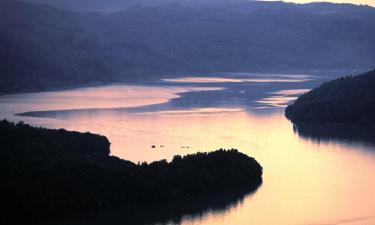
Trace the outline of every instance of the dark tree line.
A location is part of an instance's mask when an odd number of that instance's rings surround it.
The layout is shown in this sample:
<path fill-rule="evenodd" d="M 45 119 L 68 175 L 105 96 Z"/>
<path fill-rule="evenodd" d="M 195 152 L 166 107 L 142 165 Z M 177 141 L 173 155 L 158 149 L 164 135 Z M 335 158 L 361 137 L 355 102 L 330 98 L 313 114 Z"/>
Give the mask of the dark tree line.
<path fill-rule="evenodd" d="M 109 142 L 105 137 L 88 133 L 82 133 L 31 127 L 22 123 L 15 124 L 5 121 L 0 121 L 0 180 L 1 220 L 6 223 L 37 220 L 59 214 L 107 207 L 120 206 L 139 207 L 148 203 L 155 204 L 168 201 L 184 199 L 239 187 L 246 186 L 250 190 L 255 190 L 260 184 L 262 180 L 262 168 L 256 160 L 235 150 L 220 150 L 208 153 L 199 153 L 183 156 L 175 156 L 171 162 L 164 160 L 139 165 L 109 155 Z"/>
<path fill-rule="evenodd" d="M 308 122 L 329 123 L 342 123 L 362 126 L 368 128 L 375 129 L 375 69 L 364 74 L 353 76 L 344 77 L 325 83 L 319 87 L 314 89 L 298 98 L 295 103 L 287 107 L 285 113 L 287 117 L 296 123 Z"/>

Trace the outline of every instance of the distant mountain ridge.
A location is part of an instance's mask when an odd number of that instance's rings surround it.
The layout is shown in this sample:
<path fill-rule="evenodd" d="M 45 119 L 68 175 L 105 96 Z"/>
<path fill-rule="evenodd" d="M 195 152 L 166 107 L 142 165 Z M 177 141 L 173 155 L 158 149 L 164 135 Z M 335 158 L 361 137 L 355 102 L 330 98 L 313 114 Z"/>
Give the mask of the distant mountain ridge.
<path fill-rule="evenodd" d="M 101 82 L 109 82 L 140 79 L 154 79 L 164 74 L 201 73 L 220 71 L 241 72 L 245 71 L 274 72 L 340 69 L 367 69 L 375 66 L 375 8 L 345 4 L 293 4 L 278 2 L 257 2 L 213 3 L 208 5 L 190 6 L 175 4 L 132 7 L 120 12 L 112 13 L 75 12 L 42 5 L 13 0 L 0 0 L 2 8 L 0 14 L 0 93 L 38 90 Z"/>
<path fill-rule="evenodd" d="M 122 11 L 126 9 L 131 7 L 144 6 L 161 6 L 170 5 L 193 6 L 197 7 L 202 6 L 222 5 L 237 4 L 241 4 L 241 5 L 254 3 L 254 5 L 263 3 L 256 0 L 22 0 L 26 2 L 41 4 L 52 6 L 58 8 L 71 10 L 83 12 L 93 11 L 102 12 L 111 12 Z M 330 13 L 340 11 L 352 10 L 353 4 L 344 4 L 331 3 L 322 1 L 313 3 L 301 4 L 287 3 L 295 7 L 303 8 L 313 10 L 320 12 Z M 272 4 L 286 4 L 286 3 L 275 1 L 277 2 L 272 2 Z M 371 7 L 369 6 L 355 6 L 358 7 Z"/>
<path fill-rule="evenodd" d="M 154 6 L 163 5 L 178 4 L 186 6 L 191 6 L 206 5 L 224 3 L 245 3 L 251 1 L 251 0 L 195 0 L 24 0 L 24 1 L 33 3 L 42 4 L 53 6 L 59 8 L 77 11 L 103 11 L 108 12 L 121 11 L 126 9 L 130 7 L 139 6 Z"/>

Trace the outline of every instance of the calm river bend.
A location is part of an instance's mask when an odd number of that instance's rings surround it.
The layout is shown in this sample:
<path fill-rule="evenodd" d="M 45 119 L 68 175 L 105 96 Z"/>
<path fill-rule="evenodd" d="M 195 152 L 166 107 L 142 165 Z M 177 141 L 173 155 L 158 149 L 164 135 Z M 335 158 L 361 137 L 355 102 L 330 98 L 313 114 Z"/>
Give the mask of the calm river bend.
<path fill-rule="evenodd" d="M 35 126 L 81 131 L 89 131 L 107 136 L 111 143 L 111 154 L 135 162 L 171 159 L 173 155 L 215 150 L 221 148 L 236 148 L 245 153 L 256 158 L 264 168 L 263 183 L 255 193 L 245 193 L 214 195 L 206 199 L 200 199 L 163 206 L 149 207 L 143 211 L 132 212 L 116 209 L 84 215 L 59 218 L 43 224 L 125 224 L 246 225 L 250 224 L 263 225 L 375 225 L 375 140 L 358 137 L 349 129 L 339 129 L 341 134 L 329 134 L 294 127 L 284 116 L 284 107 L 299 95 L 320 84 L 326 79 L 316 75 L 293 74 L 219 73 L 215 74 L 187 76 L 177 78 L 171 77 L 153 82 L 111 85 L 80 88 L 71 90 L 18 94 L 0 96 L 0 117 L 13 121 L 22 120 Z"/>

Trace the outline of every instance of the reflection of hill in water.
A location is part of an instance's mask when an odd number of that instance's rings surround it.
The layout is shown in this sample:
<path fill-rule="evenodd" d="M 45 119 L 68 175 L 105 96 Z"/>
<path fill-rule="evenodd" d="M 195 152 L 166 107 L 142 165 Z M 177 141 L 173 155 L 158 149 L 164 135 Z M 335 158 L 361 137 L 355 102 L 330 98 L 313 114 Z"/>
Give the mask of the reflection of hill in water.
<path fill-rule="evenodd" d="M 194 198 L 183 201 L 173 202 L 168 204 L 148 206 L 141 209 L 131 209 L 125 208 L 107 209 L 81 215 L 66 217 L 61 221 L 58 217 L 54 220 L 39 224 L 42 225 L 47 225 L 51 224 L 58 225 L 79 225 L 84 224 L 97 225 L 101 224 L 111 225 L 130 224 L 134 225 L 165 224 L 180 224 L 184 219 L 197 220 L 211 214 L 221 214 L 234 209 L 241 204 L 246 197 L 256 191 L 257 187 L 247 187 L 241 189 L 228 192 L 217 193 L 198 198 Z"/>
<path fill-rule="evenodd" d="M 375 131 L 367 129 L 352 125 L 336 124 L 330 124 L 308 123 L 302 123 L 298 124 L 293 124 L 293 131 L 302 137 L 307 139 L 311 139 L 315 141 L 337 141 L 358 142 L 364 142 L 370 144 L 375 144 Z"/>

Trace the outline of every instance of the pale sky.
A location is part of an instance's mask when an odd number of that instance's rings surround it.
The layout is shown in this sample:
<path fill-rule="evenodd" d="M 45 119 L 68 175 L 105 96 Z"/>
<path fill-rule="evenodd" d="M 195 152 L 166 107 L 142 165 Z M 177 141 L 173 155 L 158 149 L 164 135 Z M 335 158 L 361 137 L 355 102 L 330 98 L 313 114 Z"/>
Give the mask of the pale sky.
<path fill-rule="evenodd" d="M 375 0 L 283 0 L 286 2 L 304 3 L 313 2 L 330 2 L 341 3 L 345 3 L 360 4 L 364 4 L 369 5 L 375 7 Z"/>

